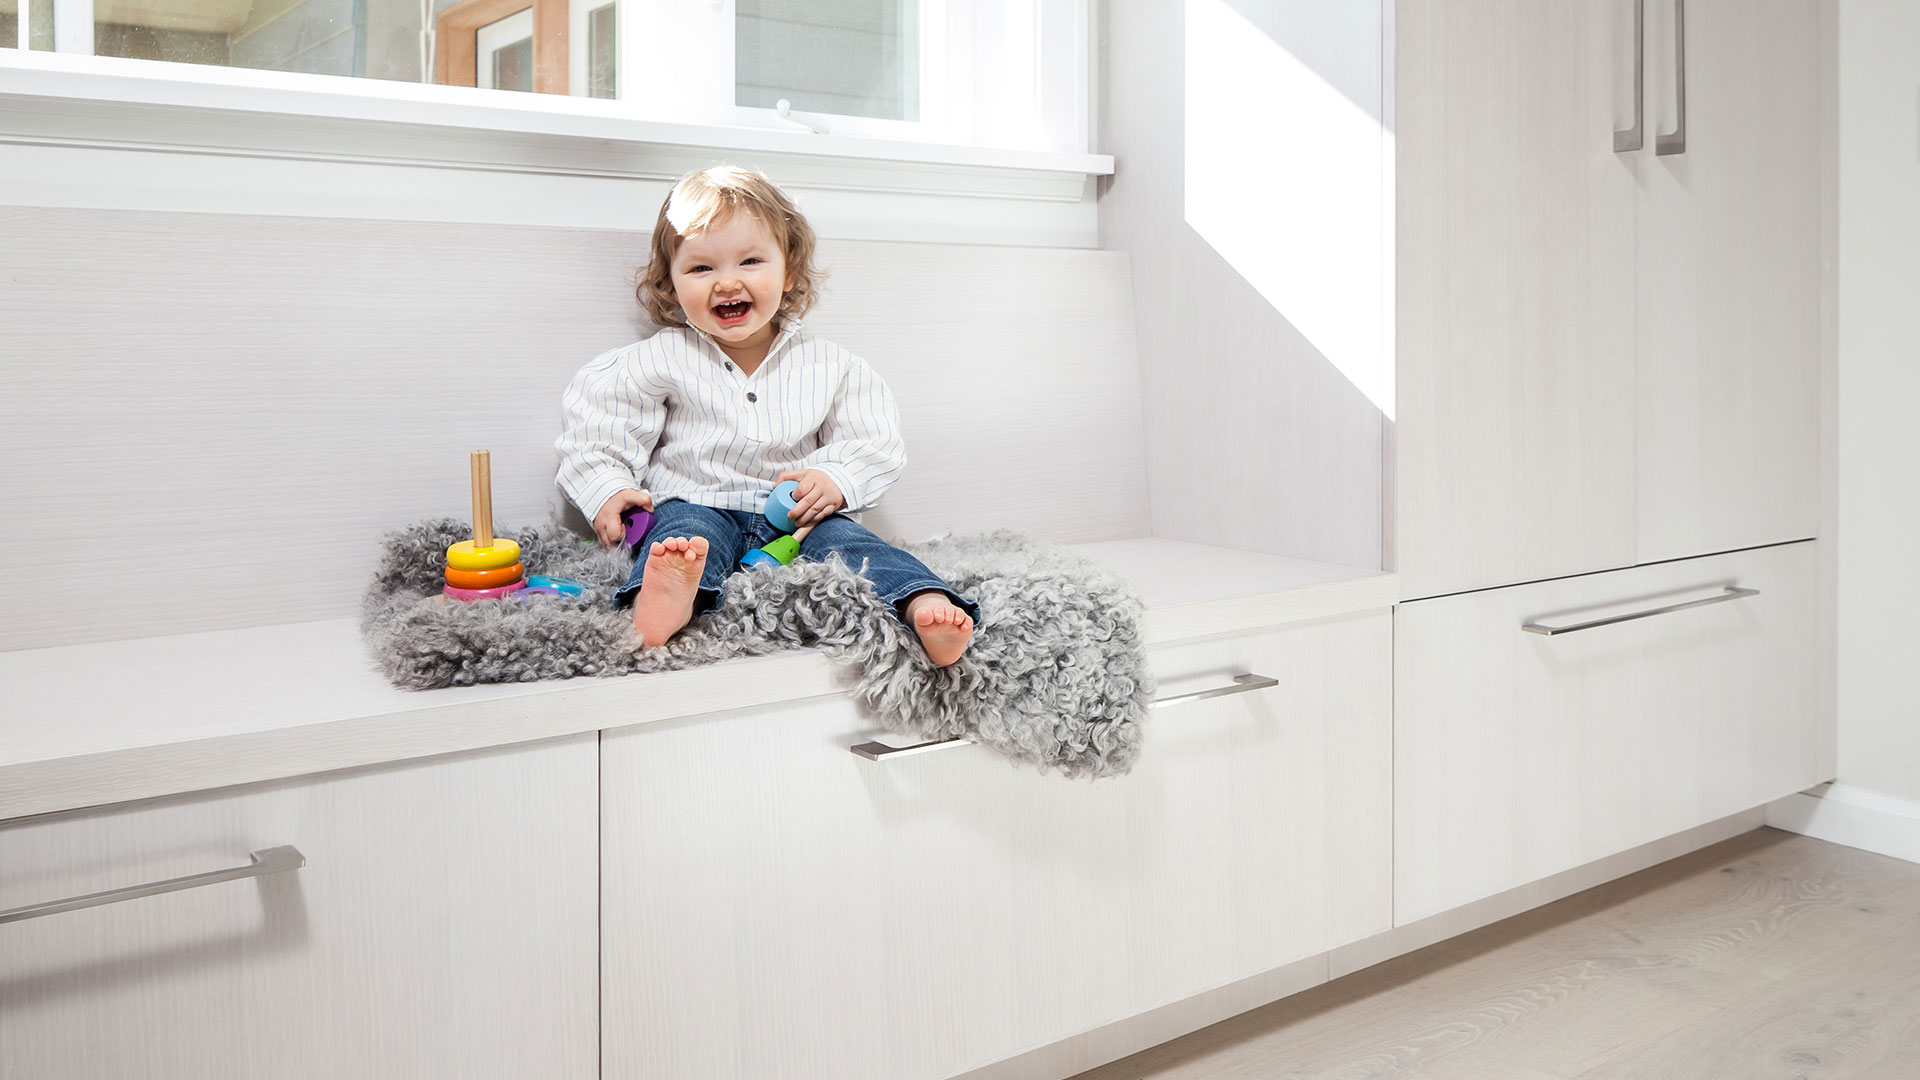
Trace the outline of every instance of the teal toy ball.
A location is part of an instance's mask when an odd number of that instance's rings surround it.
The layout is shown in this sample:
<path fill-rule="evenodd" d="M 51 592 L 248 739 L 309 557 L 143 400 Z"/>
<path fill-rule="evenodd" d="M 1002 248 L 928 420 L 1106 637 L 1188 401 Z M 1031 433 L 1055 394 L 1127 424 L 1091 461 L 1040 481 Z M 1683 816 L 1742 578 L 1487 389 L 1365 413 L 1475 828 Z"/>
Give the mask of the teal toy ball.
<path fill-rule="evenodd" d="M 795 481 L 782 481 L 767 499 L 764 509 L 765 518 L 782 533 L 792 533 L 796 528 L 789 516 L 797 504 L 794 494 L 797 485 Z"/>

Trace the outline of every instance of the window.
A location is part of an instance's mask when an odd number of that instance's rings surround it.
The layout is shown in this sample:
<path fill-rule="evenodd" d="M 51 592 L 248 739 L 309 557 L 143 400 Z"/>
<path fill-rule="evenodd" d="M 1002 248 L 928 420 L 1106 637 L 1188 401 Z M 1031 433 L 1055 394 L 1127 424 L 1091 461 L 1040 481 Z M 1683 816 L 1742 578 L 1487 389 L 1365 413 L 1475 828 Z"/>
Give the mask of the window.
<path fill-rule="evenodd" d="M 629 50 L 646 50 L 646 42 L 673 41 L 677 48 L 649 50 L 647 63 L 630 69 L 637 95 L 660 117 L 690 122 L 762 126 L 796 123 L 835 134 L 1079 153 L 1087 147 L 1089 0 L 690 0 L 679 4 L 636 5 L 624 41 Z M 783 121 L 776 106 L 784 98 L 792 115 Z"/>
<path fill-rule="evenodd" d="M 26 206 L 258 214 L 646 230 L 671 178 L 724 159 L 765 169 L 799 200 L 824 235 L 982 244 L 1093 246 L 1099 242 L 1095 177 L 1113 172 L 1113 158 L 1089 151 L 1089 0 L 361 0 L 0 0 L 0 30 L 12 29 L 15 48 L 0 47 L 0 204 Z"/>
<path fill-rule="evenodd" d="M 234 68 L 452 85 L 607 100 L 606 110 L 636 118 L 1021 149 L 1084 152 L 1087 145 L 1088 0 L 374 0 L 0 0 L 0 46 Z"/>
<path fill-rule="evenodd" d="M 29 48 L 48 52 L 53 49 L 53 8 L 51 0 L 0 0 L 0 48 Z"/>
<path fill-rule="evenodd" d="M 587 96 L 602 99 L 612 99 L 618 96 L 616 37 L 616 4 L 608 3 L 589 12 L 587 16 L 587 44 L 585 52 L 588 80 Z"/>
<path fill-rule="evenodd" d="M 524 92 L 533 92 L 533 46 L 534 32 L 533 9 L 528 8 L 478 28 L 475 37 L 475 49 L 478 59 L 476 74 L 477 84 L 480 88 L 514 90 Z M 564 69 L 557 74 L 564 79 Z"/>
<path fill-rule="evenodd" d="M 882 0 L 872 3 L 819 4 L 801 0 L 736 0 L 733 37 L 735 105 L 774 110 L 780 100 L 790 101 L 790 108 L 815 113 L 915 122 L 920 119 L 920 36 L 918 0 Z"/>
<path fill-rule="evenodd" d="M 530 5 L 525 0 L 459 0 L 439 10 L 435 17 L 433 81 L 443 84 L 529 92 L 567 93 L 568 89 L 568 55 L 565 47 L 567 11 L 565 0 L 538 0 Z"/>

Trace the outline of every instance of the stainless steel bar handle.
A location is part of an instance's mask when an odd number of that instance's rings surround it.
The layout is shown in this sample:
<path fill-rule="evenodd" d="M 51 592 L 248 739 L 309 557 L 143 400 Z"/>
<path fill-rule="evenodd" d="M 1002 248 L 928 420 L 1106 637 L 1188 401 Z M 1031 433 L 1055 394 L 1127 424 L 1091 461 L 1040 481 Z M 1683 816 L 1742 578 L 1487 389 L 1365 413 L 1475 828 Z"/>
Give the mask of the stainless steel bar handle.
<path fill-rule="evenodd" d="M 250 865 L 171 879 L 159 882 L 106 891 L 73 898 L 0 911 L 0 924 L 18 921 L 83 908 L 103 905 L 244 878 L 256 877 L 298 869 L 307 864 L 304 855 L 291 845 L 252 852 Z"/>
<path fill-rule="evenodd" d="M 1277 679 L 1250 673 L 1237 675 L 1229 685 L 1154 700 L 1151 707 L 1157 709 L 1192 702 L 1254 691 L 1279 685 Z M 881 761 L 969 744 L 970 740 L 963 738 L 951 738 L 898 747 L 878 742 L 867 742 L 850 747 L 853 753 L 869 760 Z"/>
<path fill-rule="evenodd" d="M 941 739 L 904 746 L 894 746 L 876 741 L 872 741 L 852 746 L 851 750 L 856 756 L 875 761 L 882 761 L 965 745 L 971 741 L 964 738 Z"/>
<path fill-rule="evenodd" d="M 1615 153 L 1637 151 L 1643 148 L 1644 104 L 1645 0 L 1634 0 L 1633 90 L 1634 110 L 1634 121 L 1631 128 L 1613 131 L 1613 149 Z"/>
<path fill-rule="evenodd" d="M 1666 156 L 1684 154 L 1686 150 L 1686 74 L 1684 32 L 1684 0 L 1674 0 L 1675 19 L 1674 44 L 1676 63 L 1676 118 L 1674 132 L 1656 135 L 1655 151 L 1657 156 Z"/>
<path fill-rule="evenodd" d="M 1704 598 L 1628 614 L 1564 626 L 1554 626 L 1537 623 L 1527 623 L 1522 626 L 1523 631 L 1548 636 L 1553 636 L 1715 604 L 1751 596 L 1759 595 L 1759 590 L 1727 586 L 1723 593 Z"/>

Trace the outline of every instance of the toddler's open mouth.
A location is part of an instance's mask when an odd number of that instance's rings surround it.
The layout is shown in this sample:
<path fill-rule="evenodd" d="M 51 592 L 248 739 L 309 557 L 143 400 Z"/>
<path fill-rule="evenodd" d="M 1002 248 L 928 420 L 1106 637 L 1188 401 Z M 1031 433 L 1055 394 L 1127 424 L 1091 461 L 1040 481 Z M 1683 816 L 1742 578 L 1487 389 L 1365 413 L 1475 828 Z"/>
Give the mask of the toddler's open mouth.
<path fill-rule="evenodd" d="M 742 320 L 747 316 L 751 308 L 750 302 L 742 300 L 715 305 L 713 310 L 720 322 L 725 323 Z"/>

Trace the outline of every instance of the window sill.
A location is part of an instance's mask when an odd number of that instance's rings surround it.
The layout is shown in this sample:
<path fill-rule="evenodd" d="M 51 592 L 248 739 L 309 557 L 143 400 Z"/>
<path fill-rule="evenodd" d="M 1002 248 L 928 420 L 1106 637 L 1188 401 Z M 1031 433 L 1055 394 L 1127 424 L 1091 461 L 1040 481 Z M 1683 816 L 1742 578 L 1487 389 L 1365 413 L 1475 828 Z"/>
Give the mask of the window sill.
<path fill-rule="evenodd" d="M 956 218 L 948 231 L 975 242 L 1081 243 L 1084 227 L 1031 229 L 1068 211 L 1046 211 L 1044 204 L 1072 205 L 1075 222 L 1090 220 L 1092 178 L 1113 173 L 1113 158 L 1105 155 L 938 145 L 777 129 L 665 123 L 616 115 L 610 103 L 551 95 L 514 95 L 466 88 L 0 50 L 0 202 L 31 205 L 105 205 L 120 209 L 174 209 L 434 219 L 650 229 L 659 195 L 633 189 L 634 180 L 664 192 L 665 181 L 720 160 L 761 167 L 803 199 L 818 194 L 836 222 L 858 196 L 901 196 L 880 218 L 914 215 L 915 199 L 1004 201 L 1024 207 L 1007 219 L 1012 232 L 1031 238 L 986 237 Z M 317 173 L 294 185 L 313 197 L 260 204 L 258 188 L 304 163 L 359 182 L 351 199 L 316 191 Z M 128 153 L 142 156 L 143 174 L 171 159 L 156 195 L 145 177 L 122 172 L 125 197 L 117 201 L 105 179 Z M 184 196 L 198 177 L 217 188 L 223 175 L 239 201 L 200 206 Z M 848 220 L 825 234 L 901 238 L 897 222 Z M 429 214 L 419 202 L 436 184 L 446 198 Z M 520 210 L 496 215 L 478 208 L 507 200 Z M 387 213 L 373 189 L 397 195 Z M 93 179 L 73 195 L 81 171 Z"/>

